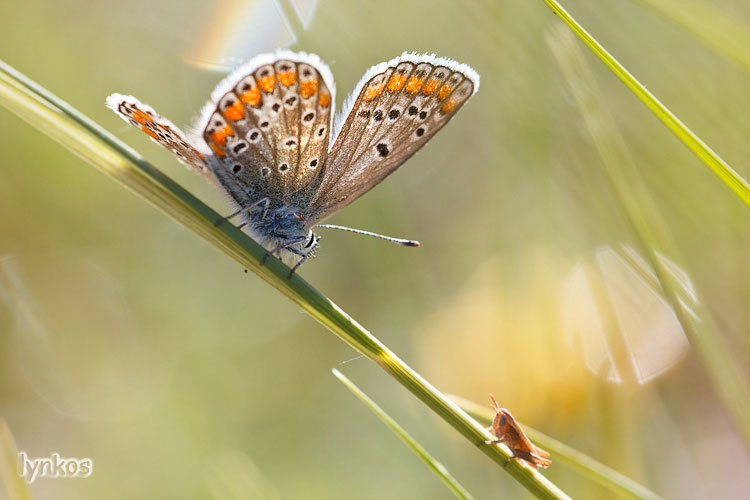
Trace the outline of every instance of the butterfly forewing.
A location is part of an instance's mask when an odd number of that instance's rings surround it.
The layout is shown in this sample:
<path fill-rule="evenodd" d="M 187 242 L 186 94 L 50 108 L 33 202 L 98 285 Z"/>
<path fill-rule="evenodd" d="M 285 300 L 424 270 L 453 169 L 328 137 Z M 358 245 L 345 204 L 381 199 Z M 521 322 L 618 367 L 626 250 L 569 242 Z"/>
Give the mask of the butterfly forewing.
<path fill-rule="evenodd" d="M 358 87 L 360 89 L 331 150 L 321 185 L 309 207 L 308 217 L 317 222 L 350 203 L 376 185 L 401 165 L 443 127 L 478 88 L 479 80 L 475 72 L 468 67 L 449 60 L 410 54 L 405 54 L 387 63 L 372 67 Z"/>
<path fill-rule="evenodd" d="M 213 182 L 204 154 L 186 138 L 185 134 L 168 120 L 162 117 L 151 108 L 133 97 L 119 94 L 112 94 L 106 101 L 107 106 L 127 122 L 146 133 L 152 140 L 171 152 L 183 163 L 205 176 Z"/>
<path fill-rule="evenodd" d="M 219 102 L 217 106 L 204 112 L 203 138 L 217 157 L 219 165 L 236 176 L 239 181 L 260 196 L 282 201 L 294 199 L 297 194 L 303 192 L 318 178 L 326 161 L 332 114 L 333 92 L 321 72 L 328 72 L 321 63 L 317 69 L 314 61 L 296 61 L 289 58 L 276 58 L 253 66 L 252 61 L 218 86 L 214 97 Z"/>

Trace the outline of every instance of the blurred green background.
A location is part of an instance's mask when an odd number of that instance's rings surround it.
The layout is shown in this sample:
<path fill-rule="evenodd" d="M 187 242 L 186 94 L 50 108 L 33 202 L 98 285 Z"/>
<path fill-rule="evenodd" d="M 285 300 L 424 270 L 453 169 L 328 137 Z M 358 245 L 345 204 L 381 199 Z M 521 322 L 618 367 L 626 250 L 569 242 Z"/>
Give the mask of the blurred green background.
<path fill-rule="evenodd" d="M 748 498 L 750 459 L 737 427 L 718 398 L 700 360 L 671 322 L 662 305 L 596 255 L 634 245 L 634 236 L 605 178 L 601 161 L 552 50 L 560 22 L 542 2 L 351 2 L 324 0 L 301 6 L 306 29 L 297 42 L 274 2 L 26 1 L 5 7 L 0 20 L 0 57 L 104 126 L 221 213 L 228 212 L 220 194 L 103 106 L 110 92 L 133 94 L 179 125 L 189 125 L 223 74 L 214 67 L 284 46 L 318 53 L 336 76 L 338 107 L 368 67 L 408 51 L 432 52 L 472 65 L 482 77 L 481 90 L 434 140 L 398 172 L 330 222 L 420 240 L 420 249 L 405 249 L 376 240 L 324 230 L 320 255 L 301 269 L 303 275 L 440 389 L 487 405 L 490 391 L 519 419 L 591 455 L 669 498 Z M 95 470 L 89 479 L 38 479 L 30 488 L 35 499 L 452 498 L 447 488 L 329 373 L 337 366 L 410 431 L 477 498 L 523 498 L 527 492 L 369 361 L 365 360 L 252 274 L 0 107 L 0 415 L 8 421 L 19 448 L 33 457 L 91 457 Z M 741 367 L 749 365 L 750 229 L 747 207 L 672 135 L 580 42 L 576 42 L 635 163 L 633 174 L 645 184 L 677 252 L 666 256 L 685 272 Z M 566 8 L 653 92 L 745 178 L 750 177 L 750 78 L 747 66 L 729 58 L 646 1 L 566 1 Z M 585 306 L 590 297 L 570 280 L 582 266 L 601 271 L 614 302 L 631 293 L 648 304 L 639 309 L 626 299 L 614 308 L 647 324 L 651 313 L 665 319 L 661 327 L 619 326 L 624 344 L 641 346 L 614 353 L 609 365 L 579 323 L 598 314 Z M 750 4 L 743 0 L 701 1 L 684 8 L 686 17 L 709 23 L 700 6 L 748 35 Z M 607 498 L 612 495 L 559 463 L 544 473 L 575 498 Z M 652 377 L 607 376 L 614 365 L 621 373 L 648 365 Z"/>

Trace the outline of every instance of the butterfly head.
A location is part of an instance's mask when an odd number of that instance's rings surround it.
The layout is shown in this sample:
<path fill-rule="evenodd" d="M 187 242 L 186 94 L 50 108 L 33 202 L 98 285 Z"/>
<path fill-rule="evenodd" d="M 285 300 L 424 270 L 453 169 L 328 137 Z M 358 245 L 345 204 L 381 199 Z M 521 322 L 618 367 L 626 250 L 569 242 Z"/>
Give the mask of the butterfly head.
<path fill-rule="evenodd" d="M 284 205 L 274 209 L 270 209 L 264 216 L 258 217 L 256 213 L 251 215 L 251 226 L 254 232 L 266 242 L 265 246 L 274 248 L 282 247 L 294 254 L 305 257 L 312 257 L 318 249 L 320 237 L 316 235 L 310 230 L 306 221 L 299 211 L 289 206 Z"/>

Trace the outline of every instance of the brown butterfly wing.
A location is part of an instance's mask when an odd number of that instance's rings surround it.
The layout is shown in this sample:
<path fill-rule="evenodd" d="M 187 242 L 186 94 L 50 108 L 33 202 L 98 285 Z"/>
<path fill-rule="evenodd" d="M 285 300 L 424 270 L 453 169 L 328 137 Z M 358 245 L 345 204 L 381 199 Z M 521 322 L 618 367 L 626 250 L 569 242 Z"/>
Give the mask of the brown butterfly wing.
<path fill-rule="evenodd" d="M 199 122 L 203 138 L 212 150 L 220 166 L 250 191 L 277 201 L 290 202 L 300 196 L 309 200 L 310 190 L 316 187 L 327 159 L 333 109 L 334 89 L 329 69 L 315 56 L 302 53 L 281 52 L 256 57 L 240 68 L 218 85 Z"/>
<path fill-rule="evenodd" d="M 198 145 L 190 141 L 183 132 L 168 120 L 159 115 L 149 106 L 142 103 L 136 98 L 115 93 L 109 96 L 106 101 L 107 106 L 125 121 L 144 132 L 155 142 L 174 154 L 181 162 L 207 177 L 213 182 L 206 159 L 207 151 L 200 151 Z"/>
<path fill-rule="evenodd" d="M 470 67 L 449 60 L 426 55 L 404 54 L 400 57 L 369 69 L 355 91 L 353 103 L 331 149 L 321 185 L 310 204 L 307 216 L 313 222 L 320 221 L 357 199 L 398 168 L 417 151 L 452 118 L 461 106 L 478 90 L 479 77 Z"/>

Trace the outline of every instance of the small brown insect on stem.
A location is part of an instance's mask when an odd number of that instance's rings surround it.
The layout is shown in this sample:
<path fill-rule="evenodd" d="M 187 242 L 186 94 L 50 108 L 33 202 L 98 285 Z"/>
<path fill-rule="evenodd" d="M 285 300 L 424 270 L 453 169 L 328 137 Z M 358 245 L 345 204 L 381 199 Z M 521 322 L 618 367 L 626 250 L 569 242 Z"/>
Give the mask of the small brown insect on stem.
<path fill-rule="evenodd" d="M 534 445 L 528 438 L 521 427 L 507 409 L 500 407 L 492 394 L 489 394 L 492 402 L 491 406 L 496 412 L 490 429 L 498 439 L 484 442 L 490 444 L 505 443 L 514 455 L 509 460 L 515 458 L 522 459 L 534 467 L 546 468 L 550 466 L 551 462 L 549 453 Z"/>

